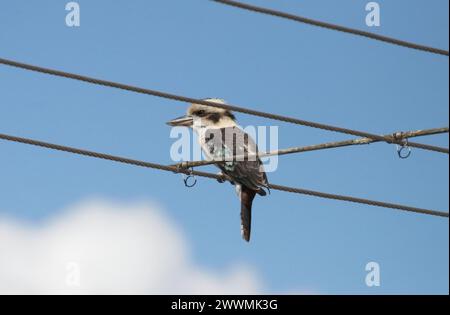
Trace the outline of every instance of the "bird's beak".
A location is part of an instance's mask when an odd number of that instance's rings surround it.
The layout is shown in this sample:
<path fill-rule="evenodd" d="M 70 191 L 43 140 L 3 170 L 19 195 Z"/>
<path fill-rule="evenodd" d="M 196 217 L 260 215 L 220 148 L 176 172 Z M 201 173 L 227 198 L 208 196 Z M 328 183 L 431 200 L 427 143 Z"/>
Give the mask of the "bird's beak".
<path fill-rule="evenodd" d="M 167 125 L 172 126 L 181 126 L 192 127 L 193 125 L 193 117 L 189 115 L 186 115 L 172 120 L 168 122 L 167 121 Z"/>

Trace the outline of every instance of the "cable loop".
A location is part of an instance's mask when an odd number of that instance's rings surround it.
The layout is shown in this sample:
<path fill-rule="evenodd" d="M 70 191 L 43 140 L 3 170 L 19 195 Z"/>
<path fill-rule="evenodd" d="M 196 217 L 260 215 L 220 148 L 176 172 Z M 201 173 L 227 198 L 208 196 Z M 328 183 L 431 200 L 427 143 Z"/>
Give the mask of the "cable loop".
<path fill-rule="evenodd" d="M 409 146 L 408 145 L 406 140 L 406 144 L 402 145 L 397 145 L 397 153 L 400 159 L 407 159 L 411 156 L 412 152 L 412 148 Z"/>
<path fill-rule="evenodd" d="M 181 163 L 177 165 L 177 169 L 180 173 L 183 170 L 187 171 L 187 175 L 186 173 L 182 172 L 183 180 L 185 187 L 189 188 L 193 188 L 197 183 L 197 179 L 195 175 L 194 174 L 194 170 L 192 167 L 188 168 L 185 167 L 184 164 L 185 163 Z"/>
<path fill-rule="evenodd" d="M 395 140 L 397 148 L 397 153 L 400 159 L 407 159 L 411 156 L 412 152 L 412 148 L 409 144 L 409 139 L 405 136 L 403 132 L 393 133 L 393 139 Z"/>
<path fill-rule="evenodd" d="M 184 183 L 187 188 L 193 188 L 197 183 L 197 178 L 192 174 L 188 174 L 190 175 L 185 175 L 184 179 Z"/>

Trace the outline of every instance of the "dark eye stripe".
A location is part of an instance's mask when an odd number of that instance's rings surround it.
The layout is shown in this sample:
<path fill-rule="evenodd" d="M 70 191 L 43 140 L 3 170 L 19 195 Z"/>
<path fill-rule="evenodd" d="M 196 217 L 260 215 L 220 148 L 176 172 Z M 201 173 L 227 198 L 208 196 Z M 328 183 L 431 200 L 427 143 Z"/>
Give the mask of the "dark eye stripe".
<path fill-rule="evenodd" d="M 205 116 L 206 112 L 203 110 L 199 110 L 193 113 L 195 116 L 201 116 L 199 117 Z"/>
<path fill-rule="evenodd" d="M 218 113 L 212 113 L 208 115 L 208 118 L 211 120 L 215 123 L 219 122 L 221 118 L 221 115 Z"/>

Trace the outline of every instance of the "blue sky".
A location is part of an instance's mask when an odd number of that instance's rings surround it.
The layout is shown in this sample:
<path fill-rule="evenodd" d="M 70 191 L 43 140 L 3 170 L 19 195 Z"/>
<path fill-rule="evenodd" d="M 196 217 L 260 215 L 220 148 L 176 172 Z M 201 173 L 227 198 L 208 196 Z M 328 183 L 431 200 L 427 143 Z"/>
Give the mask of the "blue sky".
<path fill-rule="evenodd" d="M 81 28 L 68 28 L 65 24 L 65 1 L 38 1 L 0 1 L 0 57 L 198 98 L 221 97 L 232 103 L 265 111 L 381 134 L 399 131 L 449 126 L 448 58 L 407 49 L 227 7 L 204 0 L 78 1 L 81 7 Z M 192 189 L 185 188 L 180 176 L 8 143 L 0 142 L 0 215 L 39 224 L 81 200 L 98 197 L 125 202 L 148 200 L 163 205 L 166 212 L 188 238 L 195 260 L 207 268 L 220 269 L 234 261 L 242 261 L 254 267 L 266 283 L 266 292 L 285 292 L 301 290 L 331 294 L 448 294 L 449 265 L 448 220 L 277 192 L 255 201 L 252 243 L 244 244 L 239 235 L 238 202 L 231 186 L 203 179 Z M 170 163 L 170 129 L 163 123 L 184 113 L 186 104 L 110 89 L 0 66 L 0 132 L 150 161 Z M 397 159 L 394 146 L 375 144 L 367 147 L 348 148 L 281 157 L 277 172 L 268 175 L 273 183 L 394 202 L 447 211 L 449 206 L 449 156 L 417 150 L 406 160 Z M 441 48 L 448 49 L 448 0 L 381 1 L 381 28 L 368 28 L 365 24 L 365 1 L 356 0 L 254 1 L 248 2 Z M 344 139 L 348 136 L 237 114 L 241 125 L 279 125 L 280 147 L 306 145 Z M 365 284 L 365 265 L 372 260 L 381 265 L 381 288 L 368 288 Z M 448 147 L 448 135 L 419 139 L 425 143 Z"/>

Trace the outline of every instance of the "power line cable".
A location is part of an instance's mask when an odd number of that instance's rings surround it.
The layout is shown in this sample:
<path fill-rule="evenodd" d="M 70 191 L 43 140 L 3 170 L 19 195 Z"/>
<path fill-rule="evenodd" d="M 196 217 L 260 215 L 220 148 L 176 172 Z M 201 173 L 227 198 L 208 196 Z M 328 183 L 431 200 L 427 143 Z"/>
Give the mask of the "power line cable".
<path fill-rule="evenodd" d="M 302 153 L 321 150 L 344 147 L 359 145 L 367 145 L 373 143 L 380 142 L 369 138 L 358 138 L 349 140 L 319 144 L 306 146 L 296 147 L 260 153 L 256 155 L 246 155 L 230 157 L 225 159 L 218 159 L 199 161 L 189 161 L 176 164 L 181 167 L 187 168 L 203 166 L 215 164 L 232 160 L 242 161 L 273 156 L 277 156 L 298 153 Z M 449 127 L 444 127 L 442 128 L 437 128 L 422 130 L 395 133 L 391 135 L 386 135 L 383 137 L 388 137 L 390 136 L 398 140 L 406 140 L 410 138 L 417 137 L 434 135 L 446 133 L 449 133 Z M 407 142 L 405 142 L 405 146 L 408 146 Z"/>
<path fill-rule="evenodd" d="M 449 51 L 401 40 L 390 37 L 342 26 L 330 23 L 328 23 L 287 13 L 266 8 L 264 8 L 236 1 L 226 0 L 211 0 L 211 1 L 234 7 L 254 12 L 265 14 L 282 18 L 319 27 L 355 35 L 365 37 L 371 39 L 404 47 L 440 55 L 449 56 Z"/>
<path fill-rule="evenodd" d="M 226 177 L 215 174 L 185 169 L 174 166 L 170 166 L 136 160 L 107 154 L 54 144 L 31 139 L 13 136 L 4 134 L 0 134 L 0 139 L 8 141 L 31 145 L 64 152 L 101 159 L 132 165 L 164 171 L 202 177 L 219 180 L 229 180 Z M 274 190 L 306 195 L 322 198 L 364 204 L 372 206 L 381 207 L 428 215 L 449 218 L 449 212 L 438 211 L 396 204 L 340 195 L 325 193 L 315 191 L 272 184 L 268 186 Z"/>
<path fill-rule="evenodd" d="M 333 126 L 299 119 L 280 115 L 267 113 L 259 111 L 228 104 L 222 104 L 173 94 L 154 90 L 137 87 L 120 83 L 98 79 L 71 73 L 27 64 L 0 58 L 0 64 L 46 74 L 85 82 L 97 85 L 105 86 L 163 98 L 183 102 L 199 104 L 228 110 L 261 117 L 314 128 L 367 138 L 392 144 L 403 144 L 400 142 L 392 142 L 392 137 L 386 137 L 366 132 Z M 407 146 L 431 151 L 449 154 L 449 149 L 420 143 L 409 142 Z"/>

